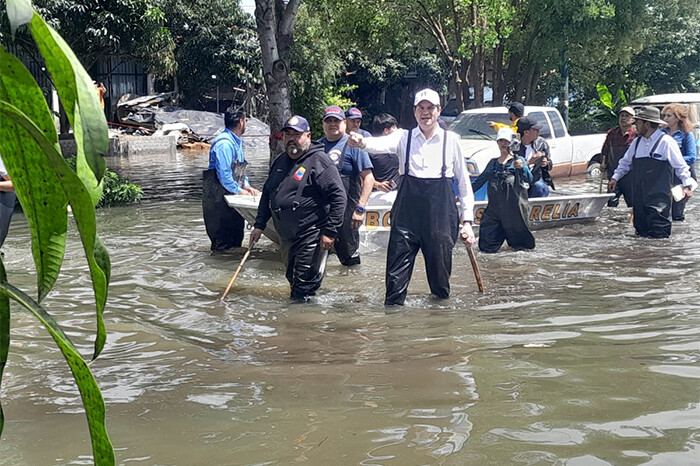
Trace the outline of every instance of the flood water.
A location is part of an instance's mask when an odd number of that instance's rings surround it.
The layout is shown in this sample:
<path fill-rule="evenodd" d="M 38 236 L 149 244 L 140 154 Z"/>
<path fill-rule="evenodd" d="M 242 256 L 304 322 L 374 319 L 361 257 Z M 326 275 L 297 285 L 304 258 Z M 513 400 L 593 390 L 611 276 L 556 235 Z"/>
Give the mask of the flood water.
<path fill-rule="evenodd" d="M 363 255 L 361 266 L 346 270 L 331 256 L 318 300 L 307 305 L 291 304 L 276 246 L 261 240 L 223 305 L 216 304 L 244 251 L 211 256 L 201 214 L 201 174 L 209 156 L 204 152 L 108 160 L 108 166 L 142 184 L 147 195 L 141 205 L 99 210 L 99 232 L 112 257 L 112 280 L 105 318 L 109 337 L 102 356 L 90 365 L 106 398 L 108 427 L 119 464 L 170 465 L 570 465 L 696 465 L 700 463 L 700 200 L 688 203 L 686 224 L 674 224 L 670 240 L 636 239 L 625 208 L 605 209 L 598 222 L 535 232 L 537 247 L 534 252 L 503 251 L 496 255 L 477 254 L 487 291 L 478 293 L 465 249 L 456 247 L 451 300 L 431 300 L 422 263 L 418 262 L 405 308 L 387 313 L 383 305 L 384 254 Z M 0 448 L 1 465 L 91 464 L 91 452 L 85 419 L 71 374 L 44 328 L 13 303 L 12 344 L 0 395 L 6 421 Z M 92 352 L 94 308 L 85 259 L 73 228 L 59 283 L 44 303 L 87 358 Z M 15 216 L 4 250 L 10 281 L 36 295 L 27 223 L 21 214 Z M 266 152 L 253 153 L 253 183 L 260 187 L 265 175 Z M 596 191 L 598 184 L 581 179 L 558 183 L 563 190 Z"/>

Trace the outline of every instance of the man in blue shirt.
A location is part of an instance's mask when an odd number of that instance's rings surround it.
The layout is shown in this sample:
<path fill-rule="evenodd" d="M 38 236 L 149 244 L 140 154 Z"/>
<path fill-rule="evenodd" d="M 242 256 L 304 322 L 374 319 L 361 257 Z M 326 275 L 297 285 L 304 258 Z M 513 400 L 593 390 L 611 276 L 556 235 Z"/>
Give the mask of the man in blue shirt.
<path fill-rule="evenodd" d="M 243 154 L 241 137 L 246 128 L 246 119 L 242 110 L 236 110 L 228 109 L 224 115 L 225 128 L 214 140 L 210 150 L 208 170 L 203 172 L 203 211 L 206 230 L 211 242 L 211 251 L 224 250 L 234 247 L 240 247 L 244 234 L 244 219 L 233 209 L 228 206 L 224 198 L 225 194 L 250 195 L 258 195 L 259 191 L 251 187 L 248 178 L 244 175 L 247 164 Z"/>
<path fill-rule="evenodd" d="M 356 265 L 360 263 L 359 246 L 359 228 L 364 221 L 365 207 L 374 186 L 373 166 L 367 152 L 347 145 L 348 139 L 346 128 L 345 114 L 339 106 L 328 106 L 324 112 L 323 125 L 324 137 L 317 141 L 324 145 L 324 150 L 340 172 L 341 178 L 347 194 L 347 204 L 344 220 L 335 242 L 335 251 L 341 263 L 346 266 Z"/>
<path fill-rule="evenodd" d="M 371 133 L 361 128 L 363 118 L 363 114 L 359 109 L 355 107 L 351 107 L 346 113 L 346 133 L 349 134 L 352 132 L 356 132 L 360 134 L 364 137 L 371 137 Z"/>

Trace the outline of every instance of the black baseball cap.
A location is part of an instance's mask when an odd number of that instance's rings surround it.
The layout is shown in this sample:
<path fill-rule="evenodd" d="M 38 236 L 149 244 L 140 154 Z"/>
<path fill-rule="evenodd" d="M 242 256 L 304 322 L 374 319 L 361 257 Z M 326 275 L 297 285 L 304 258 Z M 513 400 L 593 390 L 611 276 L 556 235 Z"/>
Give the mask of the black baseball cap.
<path fill-rule="evenodd" d="M 522 117 L 524 114 L 524 105 L 518 102 L 514 102 L 516 103 L 512 103 L 508 108 L 508 111 L 513 113 L 514 114 L 518 117 Z"/>
<path fill-rule="evenodd" d="M 519 134 L 526 130 L 530 129 L 541 130 L 543 126 L 535 120 L 529 117 L 525 116 L 519 119 L 517 123 L 517 127 Z"/>
<path fill-rule="evenodd" d="M 304 118 L 300 116 L 294 115 L 286 121 L 282 129 L 282 131 L 289 129 L 294 130 L 300 132 L 310 132 L 310 127 L 308 121 Z"/>

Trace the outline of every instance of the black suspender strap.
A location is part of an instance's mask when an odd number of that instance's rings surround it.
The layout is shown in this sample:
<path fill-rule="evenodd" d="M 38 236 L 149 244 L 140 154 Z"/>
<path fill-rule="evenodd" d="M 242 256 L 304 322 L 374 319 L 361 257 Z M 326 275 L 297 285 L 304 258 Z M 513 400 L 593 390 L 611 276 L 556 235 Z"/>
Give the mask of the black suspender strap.
<path fill-rule="evenodd" d="M 657 140 L 653 146 L 649 154 L 651 157 L 654 154 L 656 149 L 660 142 L 663 138 L 664 134 L 662 134 Z"/>
<path fill-rule="evenodd" d="M 409 166 L 410 152 L 412 137 L 412 128 L 408 133 L 406 148 L 405 162 L 405 166 L 404 175 L 408 175 L 409 173 Z"/>
<path fill-rule="evenodd" d="M 447 166 L 446 165 L 446 152 L 447 134 L 447 130 L 443 130 L 444 134 L 443 135 L 442 159 L 443 164 L 442 165 L 442 169 L 441 176 L 443 179 L 446 175 Z"/>

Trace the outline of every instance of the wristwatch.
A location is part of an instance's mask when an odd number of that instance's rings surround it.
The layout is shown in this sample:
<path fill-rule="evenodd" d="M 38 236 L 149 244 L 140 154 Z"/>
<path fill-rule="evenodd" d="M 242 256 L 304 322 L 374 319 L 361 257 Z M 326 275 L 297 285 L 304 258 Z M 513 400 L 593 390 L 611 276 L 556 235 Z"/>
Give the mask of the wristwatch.
<path fill-rule="evenodd" d="M 358 205 L 355 207 L 355 211 L 359 213 L 364 214 L 366 213 L 366 208 L 364 206 Z"/>

